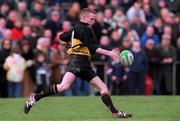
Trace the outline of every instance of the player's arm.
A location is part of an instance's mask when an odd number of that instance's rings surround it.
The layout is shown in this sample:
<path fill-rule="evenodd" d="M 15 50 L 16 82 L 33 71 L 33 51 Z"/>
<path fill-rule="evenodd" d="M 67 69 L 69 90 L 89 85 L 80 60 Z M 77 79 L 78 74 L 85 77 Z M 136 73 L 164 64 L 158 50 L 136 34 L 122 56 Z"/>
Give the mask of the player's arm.
<path fill-rule="evenodd" d="M 103 49 L 99 47 L 99 48 L 96 49 L 96 53 L 97 53 L 111 57 L 114 61 L 119 62 L 119 49 L 117 48 L 110 51 L 109 50 Z"/>
<path fill-rule="evenodd" d="M 119 61 L 118 55 L 119 49 L 115 49 L 111 51 L 104 49 L 103 49 L 99 47 L 99 43 L 98 43 L 94 34 L 93 30 L 89 29 L 91 28 L 86 28 L 86 31 L 83 31 L 84 39 L 83 38 L 84 42 L 83 43 L 88 47 L 92 54 L 93 53 L 97 53 L 111 57 L 114 61 Z"/>
<path fill-rule="evenodd" d="M 59 35 L 59 44 L 65 44 L 70 41 L 71 41 L 72 31 L 72 30 L 67 32 L 61 33 Z"/>

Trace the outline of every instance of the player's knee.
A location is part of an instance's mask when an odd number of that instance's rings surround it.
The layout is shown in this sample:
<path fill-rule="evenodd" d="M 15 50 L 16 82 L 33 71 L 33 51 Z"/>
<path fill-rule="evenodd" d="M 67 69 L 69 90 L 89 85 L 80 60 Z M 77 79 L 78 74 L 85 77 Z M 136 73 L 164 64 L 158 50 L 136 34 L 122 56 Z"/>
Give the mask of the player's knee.
<path fill-rule="evenodd" d="M 108 93 L 108 89 L 107 85 L 104 84 L 101 89 L 100 92 L 101 94 L 106 93 Z"/>
<path fill-rule="evenodd" d="M 69 87 L 65 86 L 61 88 L 61 92 L 65 92 L 68 88 Z"/>
<path fill-rule="evenodd" d="M 57 85 L 57 88 L 59 93 L 64 92 L 69 88 L 69 85 L 64 85 L 61 84 Z"/>

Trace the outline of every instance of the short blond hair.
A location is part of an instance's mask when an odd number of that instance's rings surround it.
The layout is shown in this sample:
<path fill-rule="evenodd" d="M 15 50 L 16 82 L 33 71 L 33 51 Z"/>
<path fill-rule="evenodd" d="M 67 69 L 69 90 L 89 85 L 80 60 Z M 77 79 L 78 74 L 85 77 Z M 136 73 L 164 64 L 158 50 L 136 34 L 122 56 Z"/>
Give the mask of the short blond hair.
<path fill-rule="evenodd" d="M 84 16 L 90 13 L 96 14 L 96 11 L 92 9 L 89 8 L 85 8 L 81 11 L 80 16 L 80 17 Z"/>

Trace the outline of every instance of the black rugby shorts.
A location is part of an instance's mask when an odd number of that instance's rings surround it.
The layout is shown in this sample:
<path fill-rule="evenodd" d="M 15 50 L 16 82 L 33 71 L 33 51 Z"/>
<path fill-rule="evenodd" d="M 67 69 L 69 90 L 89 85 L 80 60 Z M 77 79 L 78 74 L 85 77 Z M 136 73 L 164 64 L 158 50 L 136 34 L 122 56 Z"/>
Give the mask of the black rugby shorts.
<path fill-rule="evenodd" d="M 89 82 L 93 79 L 96 75 L 95 71 L 92 69 L 91 64 L 91 63 L 88 56 L 78 55 L 71 55 L 70 58 L 70 62 L 67 68 L 66 72 L 71 72 L 82 79 L 83 80 L 85 80 Z"/>

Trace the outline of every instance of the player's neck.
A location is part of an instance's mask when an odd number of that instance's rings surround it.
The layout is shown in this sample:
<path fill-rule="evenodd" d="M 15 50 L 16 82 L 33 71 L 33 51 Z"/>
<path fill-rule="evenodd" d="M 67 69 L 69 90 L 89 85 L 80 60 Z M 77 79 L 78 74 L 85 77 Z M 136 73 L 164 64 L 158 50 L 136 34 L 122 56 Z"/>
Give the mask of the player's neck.
<path fill-rule="evenodd" d="M 80 22 L 85 24 L 89 25 L 86 21 L 82 20 L 80 20 Z"/>

